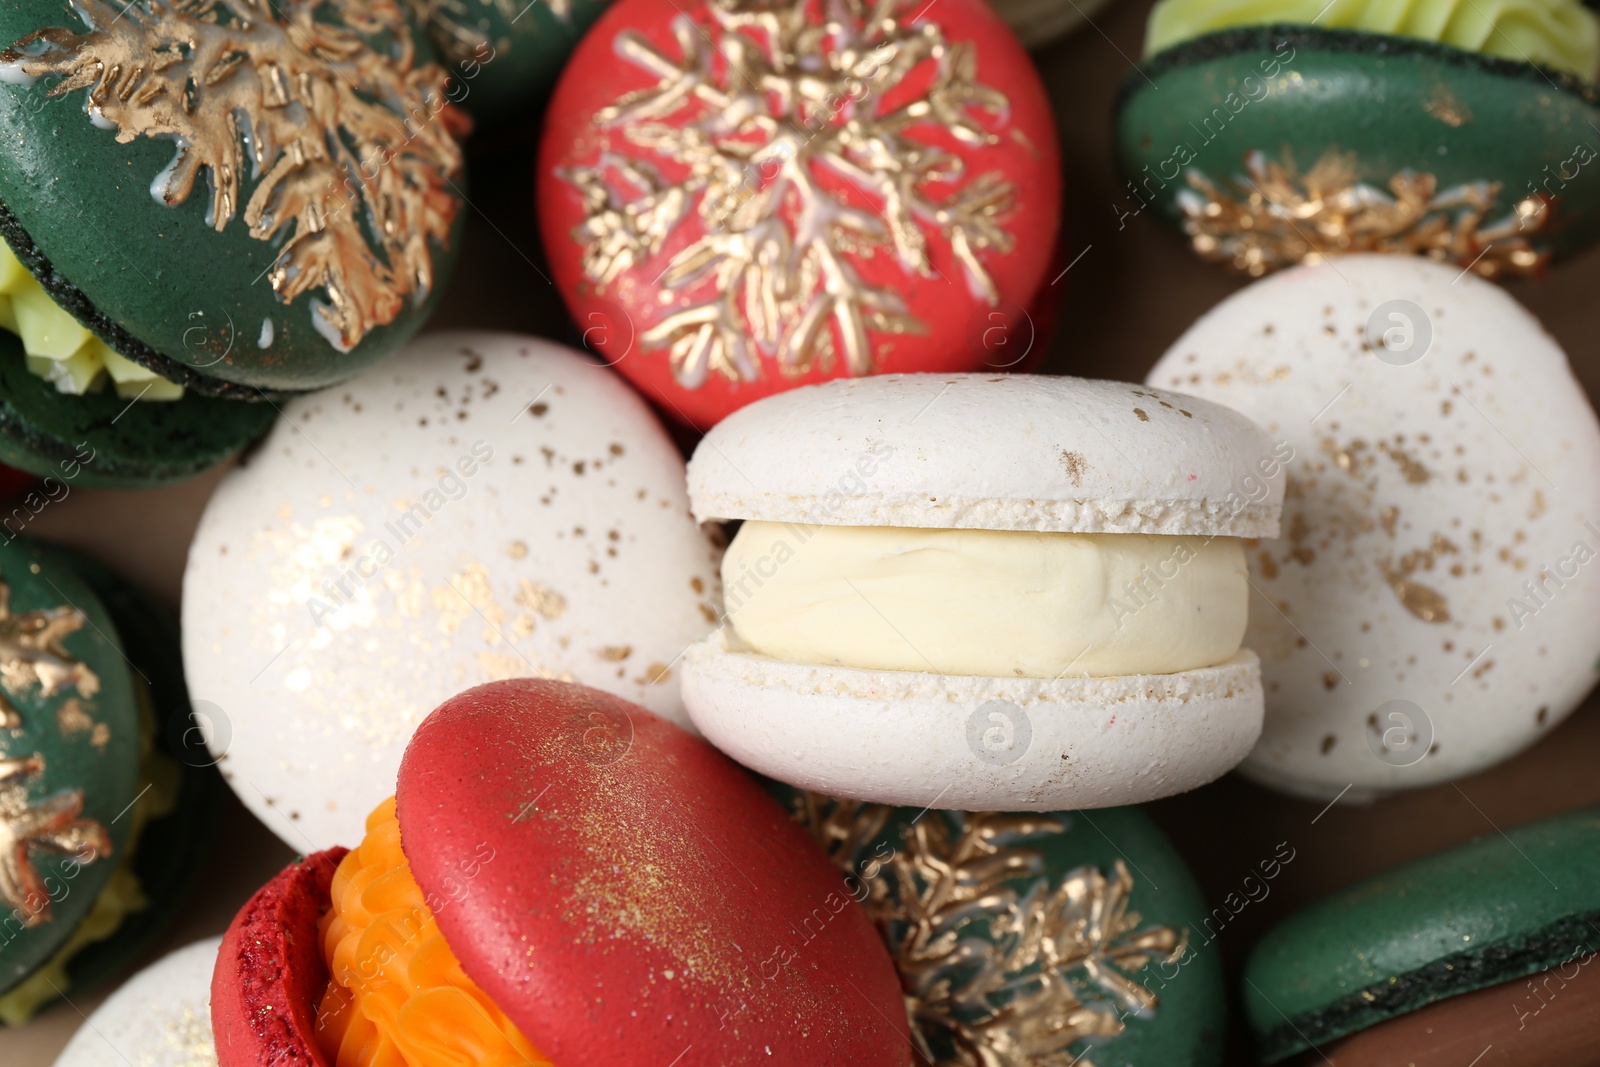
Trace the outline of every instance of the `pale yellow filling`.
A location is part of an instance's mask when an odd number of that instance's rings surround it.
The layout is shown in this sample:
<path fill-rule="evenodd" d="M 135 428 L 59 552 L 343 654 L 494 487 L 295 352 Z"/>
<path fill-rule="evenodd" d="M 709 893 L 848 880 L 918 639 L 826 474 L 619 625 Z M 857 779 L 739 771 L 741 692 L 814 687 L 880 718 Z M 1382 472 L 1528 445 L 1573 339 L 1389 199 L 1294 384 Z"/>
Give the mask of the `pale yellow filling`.
<path fill-rule="evenodd" d="M 8 245 L 0 240 L 0 326 L 21 337 L 29 371 L 53 383 L 60 392 L 75 395 L 99 391 L 109 379 L 119 396 L 149 400 L 179 400 L 184 388 L 161 377 L 153 371 L 118 354 L 52 300 L 34 276 L 18 260 Z"/>
<path fill-rule="evenodd" d="M 1124 534 L 1085 534 L 794 525 L 751 521 L 743 524 L 724 557 L 722 571 L 727 619 L 737 637 L 757 652 L 786 661 L 859 668 L 994 677 L 1108 676 L 1174 673 L 1223 663 L 1239 652 L 1245 631 L 1249 588 L 1243 548 L 1238 539 Z"/>

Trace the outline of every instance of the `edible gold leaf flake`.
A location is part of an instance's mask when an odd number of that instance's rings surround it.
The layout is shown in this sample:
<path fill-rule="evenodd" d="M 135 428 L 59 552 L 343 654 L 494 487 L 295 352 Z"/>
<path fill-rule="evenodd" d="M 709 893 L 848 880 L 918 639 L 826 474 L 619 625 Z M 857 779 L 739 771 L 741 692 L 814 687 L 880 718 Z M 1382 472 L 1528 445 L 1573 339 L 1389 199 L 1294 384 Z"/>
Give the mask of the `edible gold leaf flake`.
<path fill-rule="evenodd" d="M 80 818 L 83 805 L 83 790 L 64 790 L 36 800 L 30 800 L 26 783 L 42 775 L 46 764 L 41 754 L 21 759 L 0 758 L 0 900 L 26 928 L 39 926 L 51 919 L 51 896 L 32 858 L 37 849 L 75 857 L 84 864 L 111 853 L 111 841 L 107 830 L 97 821 Z"/>
<path fill-rule="evenodd" d="M 707 29 L 682 16 L 673 23 L 674 57 L 631 30 L 616 36 L 615 53 L 658 79 L 653 87 L 625 95 L 594 117 L 599 128 L 620 131 L 627 148 L 603 150 L 591 162 L 557 171 L 581 193 L 586 219 L 574 232 L 586 277 L 600 289 L 654 258 L 694 213 L 702 233 L 650 272 L 668 294 L 688 300 L 639 331 L 643 347 L 669 350 L 673 375 L 686 388 L 699 388 L 714 373 L 734 382 L 760 379 L 766 361 L 787 377 L 831 369 L 841 356 L 849 374 L 868 374 L 874 367 L 869 333 L 909 334 L 926 332 L 894 287 L 867 285 L 854 261 L 885 253 L 910 277 L 937 277 L 926 250 L 930 236 L 948 239 L 970 293 L 992 305 L 999 299 L 982 254 L 1010 252 L 1014 239 L 1001 223 L 1014 207 L 1015 186 L 994 170 L 970 177 L 963 157 L 919 138 L 916 130 L 935 126 L 964 146 L 997 143 L 1009 111 L 1004 95 L 978 81 L 973 45 L 948 40 L 940 26 L 895 0 L 709 0 Z"/>
<path fill-rule="evenodd" d="M 21 38 L 0 56 L 12 80 L 60 76 L 49 97 L 87 89 L 86 118 L 113 128 L 119 143 L 154 137 L 176 141 L 176 155 L 152 181 L 151 194 L 171 207 L 186 202 L 203 170 L 209 173 L 208 222 L 220 233 L 241 213 L 251 238 L 281 246 L 267 276 L 281 302 L 321 290 L 310 306 L 314 325 L 340 351 L 349 351 L 372 329 L 393 322 L 407 301 L 424 301 L 434 282 L 429 241 L 446 244 L 459 205 L 450 184 L 461 168 L 461 153 L 445 126 L 444 71 L 432 63 L 418 65 L 405 14 L 394 0 L 136 0 L 125 7 L 96 0 L 72 0 L 86 32 L 47 26 Z M 241 205 L 244 174 L 260 178 Z M 382 50 L 368 45 L 368 36 L 388 42 Z"/>
<path fill-rule="evenodd" d="M 1081 1042 L 1101 1043 L 1122 1033 L 1129 1013 L 1147 1017 L 1158 1008 L 1158 997 L 1136 978 L 1151 962 L 1180 959 L 1187 949 L 1187 934 L 1143 921 L 1129 906 L 1134 880 L 1120 859 L 1109 874 L 1087 865 L 1057 876 L 1046 872 L 1043 857 L 1032 845 L 1067 828 L 1048 814 L 952 813 L 919 819 L 901 837 L 888 859 L 874 845 L 890 822 L 893 808 L 805 794 L 797 804 L 801 820 L 839 868 L 869 887 L 864 903 L 886 940 L 901 976 L 914 1038 L 926 1062 L 942 1067 L 1094 1067 L 1087 1051 L 1074 1057 L 1070 1047 Z"/>
<path fill-rule="evenodd" d="M 1535 275 L 1548 263 L 1549 253 L 1535 248 L 1528 240 L 1550 221 L 1549 202 L 1535 195 L 1518 202 L 1509 218 L 1485 222 L 1502 186 L 1487 179 L 1440 190 L 1435 175 L 1408 170 L 1390 177 L 1387 192 L 1356 179 L 1355 155 L 1329 151 L 1302 175 L 1291 159 L 1277 163 L 1258 151 L 1246 156 L 1247 175 L 1225 188 L 1194 169 L 1187 173 L 1188 188 L 1177 195 L 1184 229 L 1199 256 L 1255 277 L 1298 263 L 1320 261 L 1335 254 L 1378 253 L 1419 255 L 1468 268 L 1486 278 Z"/>
<path fill-rule="evenodd" d="M 24 724 L 13 700 L 36 690 L 39 698 L 49 698 L 70 689 L 87 699 L 99 692 L 99 678 L 89 667 L 71 655 L 61 643 L 65 638 L 81 629 L 87 619 L 78 609 L 65 605 L 46 610 L 36 610 L 15 614 L 10 609 L 10 586 L 0 579 L 0 728 L 19 729 Z"/>

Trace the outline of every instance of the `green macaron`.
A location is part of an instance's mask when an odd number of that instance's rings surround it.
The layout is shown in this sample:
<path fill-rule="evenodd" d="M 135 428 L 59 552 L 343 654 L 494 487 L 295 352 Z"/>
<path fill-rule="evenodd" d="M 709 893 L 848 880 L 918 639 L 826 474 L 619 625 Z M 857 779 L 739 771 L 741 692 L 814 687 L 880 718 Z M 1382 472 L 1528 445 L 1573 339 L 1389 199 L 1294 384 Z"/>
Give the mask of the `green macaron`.
<path fill-rule="evenodd" d="M 98 984 L 130 965 L 182 905 L 214 832 L 218 775 L 183 736 L 189 710 L 173 618 L 106 568 L 59 550 L 19 538 L 0 544 L 0 658 L 0 839 L 7 862 L 0 870 L 0 1022 L 20 1025 L 46 1004 Z"/>
<path fill-rule="evenodd" d="M 1183 232 L 1198 255 L 1254 277 L 1305 260 L 1361 251 L 1419 254 L 1469 267 L 1485 276 L 1532 275 L 1600 239 L 1600 96 L 1592 82 L 1600 59 L 1600 20 L 1578 0 L 1516 0 L 1476 6 L 1457 0 L 1404 0 L 1382 5 L 1358 0 L 1162 0 L 1152 12 L 1144 62 L 1125 81 L 1117 106 L 1116 153 L 1127 184 L 1113 207 L 1121 226 L 1147 212 Z"/>
<path fill-rule="evenodd" d="M 943 1067 L 965 1064 L 1161 1064 L 1165 1067 L 1210 1067 L 1221 1062 L 1225 1025 L 1220 956 L 1205 934 L 1206 911 L 1193 878 L 1172 846 L 1137 807 L 1043 814 L 965 813 L 890 807 L 822 797 L 773 784 L 771 788 L 826 850 L 842 874 L 841 890 L 792 928 L 774 932 L 774 948 L 756 966 L 775 971 L 803 953 L 818 924 L 845 907 L 864 906 L 877 924 L 900 970 L 918 1062 Z"/>
<path fill-rule="evenodd" d="M 190 393 L 253 401 L 320 388 L 350 378 L 409 339 L 423 323 L 447 280 L 460 243 L 464 204 L 461 154 L 452 132 L 462 124 L 444 94 L 449 76 L 399 0 L 221 0 L 198 3 L 145 0 L 126 6 L 104 0 L 17 0 L 0 11 L 0 234 L 57 310 L 89 331 L 113 356 L 98 355 L 119 388 L 135 365 Z M 95 370 L 21 321 L 20 333 L 63 367 L 49 375 L 66 391 Z"/>
<path fill-rule="evenodd" d="M 1600 808 L 1589 808 L 1474 840 L 1354 885 L 1294 915 L 1273 929 L 1255 946 L 1244 971 L 1243 1004 L 1264 1063 L 1277 1063 L 1308 1050 L 1319 1062 L 1330 1055 L 1338 1064 L 1456 1062 L 1459 1049 L 1470 1049 L 1467 1060 L 1490 1044 L 1500 1050 L 1492 1063 L 1593 1064 L 1600 1055 L 1600 1034 L 1592 1024 L 1600 1005 L 1595 988 L 1555 995 L 1563 1010 L 1543 1017 L 1532 991 L 1550 973 L 1564 989 L 1594 959 L 1600 943 Z M 1552 1048 L 1572 1049 L 1572 1038 L 1589 1042 L 1577 1059 L 1558 1059 Z M 1585 1008 L 1562 1022 L 1568 1008 Z"/>
<path fill-rule="evenodd" d="M 606 0 L 410 0 L 419 22 L 425 25 L 438 55 L 452 77 L 446 96 L 485 127 L 531 126 L 537 123 L 549 93 L 580 37 L 608 6 Z"/>

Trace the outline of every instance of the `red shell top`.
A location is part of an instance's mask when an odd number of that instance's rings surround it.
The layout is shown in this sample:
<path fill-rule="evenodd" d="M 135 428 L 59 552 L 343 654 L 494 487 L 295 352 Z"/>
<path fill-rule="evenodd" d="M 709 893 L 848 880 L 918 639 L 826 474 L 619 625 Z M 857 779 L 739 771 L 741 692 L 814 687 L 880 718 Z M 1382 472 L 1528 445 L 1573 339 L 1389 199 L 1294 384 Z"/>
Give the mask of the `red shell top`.
<path fill-rule="evenodd" d="M 1032 61 L 984 0 L 619 0 L 581 40 L 550 106 L 538 173 L 539 222 L 557 282 L 590 348 L 682 420 L 703 430 L 746 403 L 797 385 L 865 373 L 974 371 L 1016 360 L 992 345 L 996 329 L 1016 333 L 1046 274 L 1059 223 L 1060 173 L 1053 118 Z"/>
<path fill-rule="evenodd" d="M 873 926 L 819 848 L 745 773 L 698 738 L 618 697 L 566 683 L 518 679 L 480 686 L 449 700 L 425 720 L 406 751 L 399 774 L 397 808 L 404 850 L 423 893 L 447 903 L 435 909 L 439 927 L 467 973 L 554 1063 L 604 1067 L 713 1067 L 756 1062 L 781 1067 L 903 1067 L 911 1062 L 905 1011 L 895 967 Z"/>

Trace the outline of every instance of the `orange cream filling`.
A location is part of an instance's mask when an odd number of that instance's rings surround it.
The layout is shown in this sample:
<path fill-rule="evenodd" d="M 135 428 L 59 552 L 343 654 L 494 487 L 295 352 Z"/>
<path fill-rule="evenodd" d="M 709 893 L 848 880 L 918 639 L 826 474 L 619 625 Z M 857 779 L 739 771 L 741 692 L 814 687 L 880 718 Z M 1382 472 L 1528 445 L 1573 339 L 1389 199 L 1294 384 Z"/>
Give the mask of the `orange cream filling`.
<path fill-rule="evenodd" d="M 393 797 L 370 813 L 365 840 L 342 860 L 331 885 L 331 908 L 320 922 L 319 934 L 332 980 L 318 1008 L 316 1039 L 327 1059 L 338 1067 L 551 1067 L 505 1015 L 467 975 L 445 940 L 402 851 Z"/>

